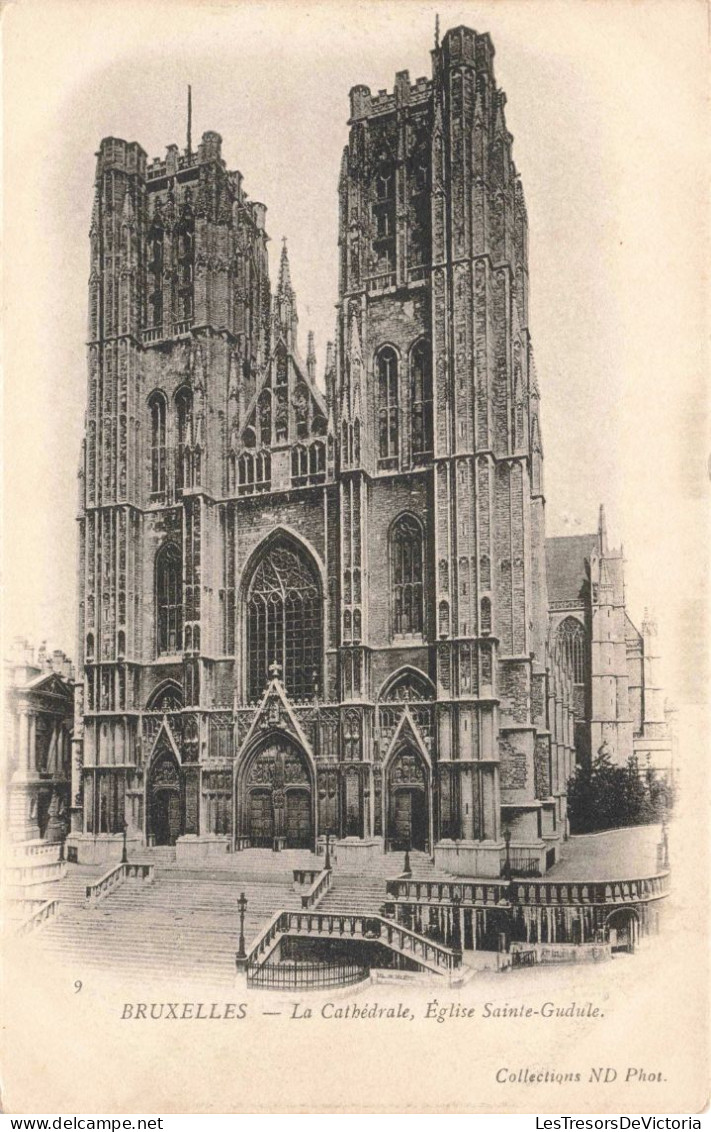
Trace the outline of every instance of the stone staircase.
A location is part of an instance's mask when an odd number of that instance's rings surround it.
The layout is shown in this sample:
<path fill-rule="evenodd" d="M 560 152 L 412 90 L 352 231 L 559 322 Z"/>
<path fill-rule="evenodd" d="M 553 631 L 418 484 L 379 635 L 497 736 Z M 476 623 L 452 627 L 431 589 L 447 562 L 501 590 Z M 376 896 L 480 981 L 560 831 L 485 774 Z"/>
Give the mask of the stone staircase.
<path fill-rule="evenodd" d="M 369 864 L 368 875 L 340 872 L 336 863 L 330 890 L 318 904 L 318 911 L 332 913 L 377 915 L 388 898 L 386 892 L 386 880 L 401 876 L 404 863 L 404 854 L 390 853 Z M 412 851 L 409 856 L 413 878 L 421 880 L 436 879 L 441 876 L 425 853 Z"/>
<path fill-rule="evenodd" d="M 247 899 L 244 932 L 247 946 L 278 909 L 299 909 L 301 896 L 293 890 L 291 870 L 272 866 L 250 880 L 241 869 L 181 869 L 174 865 L 156 868 L 156 881 L 151 885 L 128 880 L 95 906 L 84 906 L 85 885 L 106 870 L 102 868 L 74 866 L 66 879 L 53 887 L 53 895 L 62 900 L 59 916 L 32 935 L 31 944 L 70 968 L 75 977 L 85 978 L 88 972 L 112 977 L 122 986 L 163 983 L 176 989 L 188 983 L 204 986 L 234 986 L 239 929 L 238 898 L 243 891 Z"/>

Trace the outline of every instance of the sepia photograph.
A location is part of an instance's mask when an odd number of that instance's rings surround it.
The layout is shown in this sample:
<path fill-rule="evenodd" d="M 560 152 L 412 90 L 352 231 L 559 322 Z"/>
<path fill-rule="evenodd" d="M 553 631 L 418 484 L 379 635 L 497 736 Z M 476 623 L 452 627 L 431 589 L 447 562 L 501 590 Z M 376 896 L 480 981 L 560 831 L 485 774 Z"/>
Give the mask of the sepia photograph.
<path fill-rule="evenodd" d="M 708 424 L 708 7 L 699 0 L 287 3 L 28 2 L 3 7 L 3 735 L 2 786 L 3 1110 L 7 1113 L 701 1113 L 708 1100 L 709 429 Z"/>

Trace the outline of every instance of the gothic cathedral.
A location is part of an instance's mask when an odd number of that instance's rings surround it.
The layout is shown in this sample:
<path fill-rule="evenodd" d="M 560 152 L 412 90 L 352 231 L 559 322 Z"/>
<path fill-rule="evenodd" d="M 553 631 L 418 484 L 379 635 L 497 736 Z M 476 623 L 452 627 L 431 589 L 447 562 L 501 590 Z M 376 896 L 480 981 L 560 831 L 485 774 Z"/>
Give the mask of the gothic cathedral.
<path fill-rule="evenodd" d="M 105 138 L 99 150 L 92 221 L 86 434 L 81 469 L 79 601 L 80 645 L 72 775 L 72 836 L 80 861 L 114 858 L 125 827 L 132 845 L 175 845 L 180 860 L 195 860 L 252 846 L 317 848 L 328 834 L 361 867 L 385 851 L 423 850 L 449 872 L 498 877 L 509 850 L 547 871 L 566 832 L 566 783 L 575 758 L 574 673 L 549 646 L 540 407 L 528 325 L 527 218 L 488 36 L 460 27 L 448 32 L 432 53 L 432 79 L 397 74 L 392 94 L 354 87 L 338 188 L 340 273 L 336 334 L 319 381 L 311 335 L 303 358 L 286 245 L 274 293 L 269 280 L 265 205 L 248 199 L 240 172 L 227 171 L 216 132 L 149 164 L 139 144 Z"/>

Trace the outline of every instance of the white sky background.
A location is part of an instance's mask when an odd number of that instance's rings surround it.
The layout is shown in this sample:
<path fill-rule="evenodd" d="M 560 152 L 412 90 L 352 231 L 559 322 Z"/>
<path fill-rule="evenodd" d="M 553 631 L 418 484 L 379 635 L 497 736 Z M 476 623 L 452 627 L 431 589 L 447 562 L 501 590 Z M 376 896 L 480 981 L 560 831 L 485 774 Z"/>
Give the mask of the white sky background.
<path fill-rule="evenodd" d="M 531 327 L 542 396 L 548 534 L 580 533 L 596 528 L 598 504 L 605 500 L 611 541 L 625 546 L 628 607 L 638 624 L 647 603 L 658 615 L 666 685 L 676 697 L 698 701 L 704 688 L 708 500 L 704 289 L 707 269 L 706 5 L 698 0 L 512 1 L 428 5 L 382 2 L 369 4 L 121 4 L 25 4 L 5 10 L 5 311 L 4 459 L 5 638 L 19 633 L 75 654 L 76 474 L 84 415 L 88 240 L 96 148 L 106 134 L 138 141 L 152 158 L 172 142 L 185 146 L 187 82 L 193 86 L 193 145 L 207 128 L 220 132 L 227 166 L 242 170 L 248 195 L 266 203 L 274 282 L 282 234 L 287 236 L 304 353 L 308 328 L 315 330 L 319 374 L 333 329 L 337 284 L 337 181 L 352 85 L 391 89 L 396 70 L 429 76 L 435 13 L 439 8 L 442 30 L 464 23 L 494 38 L 496 79 L 507 94 L 507 121 L 529 208 Z"/>

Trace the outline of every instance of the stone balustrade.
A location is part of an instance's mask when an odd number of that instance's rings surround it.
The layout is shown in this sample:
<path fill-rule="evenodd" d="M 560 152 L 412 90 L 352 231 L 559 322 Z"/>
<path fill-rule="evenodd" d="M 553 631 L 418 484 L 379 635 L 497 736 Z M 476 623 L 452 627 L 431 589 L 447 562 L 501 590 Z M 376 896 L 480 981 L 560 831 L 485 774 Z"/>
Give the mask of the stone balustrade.
<path fill-rule="evenodd" d="M 28 934 L 36 929 L 48 920 L 57 915 L 60 905 L 60 901 L 56 898 L 45 901 L 37 908 L 21 923 L 17 929 L 17 935 L 23 935 Z"/>
<path fill-rule="evenodd" d="M 138 880 L 144 883 L 153 883 L 155 866 L 148 862 L 123 862 L 111 868 L 96 881 L 86 885 L 86 902 L 96 903 L 108 895 L 127 880 L 132 879 Z"/>
<path fill-rule="evenodd" d="M 388 896 L 398 902 L 414 904 L 420 903 L 445 904 L 459 903 L 463 907 L 491 908 L 504 905 L 537 906 L 564 906 L 633 904 L 663 898 L 669 893 L 669 871 L 652 876 L 627 880 L 587 881 L 515 880 L 493 883 L 470 881 L 435 881 L 398 878 L 386 882 L 386 891 Z"/>
<path fill-rule="evenodd" d="M 330 869 L 324 869 L 316 875 L 307 891 L 301 895 L 301 903 L 303 909 L 311 909 L 316 907 L 320 901 L 330 889 L 332 881 L 332 873 Z"/>

